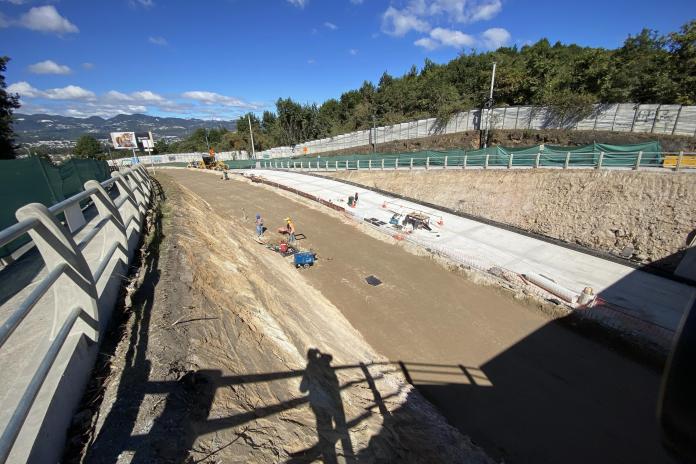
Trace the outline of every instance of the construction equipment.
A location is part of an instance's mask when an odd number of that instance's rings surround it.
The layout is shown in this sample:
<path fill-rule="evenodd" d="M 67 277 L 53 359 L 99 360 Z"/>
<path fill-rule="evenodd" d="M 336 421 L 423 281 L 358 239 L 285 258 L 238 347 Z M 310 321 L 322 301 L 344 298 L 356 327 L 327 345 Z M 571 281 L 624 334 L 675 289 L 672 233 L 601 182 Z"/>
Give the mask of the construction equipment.
<path fill-rule="evenodd" d="M 188 164 L 187 167 L 192 168 L 203 169 L 207 169 L 219 171 L 224 171 L 228 169 L 227 165 L 222 161 L 216 159 L 216 155 L 214 149 L 211 148 L 209 152 L 208 156 L 202 156 L 202 161 L 193 161 Z"/>

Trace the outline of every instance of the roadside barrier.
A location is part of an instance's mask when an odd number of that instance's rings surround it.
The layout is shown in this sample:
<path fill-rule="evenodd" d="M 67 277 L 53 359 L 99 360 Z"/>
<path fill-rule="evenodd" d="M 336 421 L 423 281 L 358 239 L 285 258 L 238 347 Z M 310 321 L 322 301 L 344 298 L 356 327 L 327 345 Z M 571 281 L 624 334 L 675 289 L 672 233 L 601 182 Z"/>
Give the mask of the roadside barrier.
<path fill-rule="evenodd" d="M 11 384 L 0 408 L 0 422 L 3 431 L 0 437 L 0 462 L 58 462 L 65 442 L 65 435 L 90 375 L 101 339 L 119 295 L 119 290 L 143 233 L 145 216 L 150 206 L 153 184 L 145 168 L 138 166 L 121 172 L 113 172 L 110 179 L 100 183 L 94 180 L 85 182 L 83 191 L 48 208 L 35 202 L 20 208 L 15 214 L 18 222 L 0 232 L 0 247 L 28 234 L 43 260 L 47 273 L 21 301 L 7 300 L 14 308 L 0 328 L 0 366 L 3 370 L 4 385 Z M 36 313 L 43 315 L 46 335 L 37 334 L 37 325 L 25 326 L 24 321 Z M 79 204 L 90 200 L 96 210 L 96 216 L 88 222 Z M 23 375 L 10 379 L 9 374 L 14 366 L 25 363 Z"/>

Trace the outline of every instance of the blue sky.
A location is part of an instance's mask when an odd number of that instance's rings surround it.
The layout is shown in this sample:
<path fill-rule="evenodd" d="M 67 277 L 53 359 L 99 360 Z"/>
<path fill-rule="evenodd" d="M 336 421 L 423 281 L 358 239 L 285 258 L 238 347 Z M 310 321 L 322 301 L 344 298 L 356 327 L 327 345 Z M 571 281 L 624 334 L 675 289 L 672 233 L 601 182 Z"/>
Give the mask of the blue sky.
<path fill-rule="evenodd" d="M 272 109 L 277 98 L 289 96 L 301 102 L 321 102 L 360 85 L 365 80 L 376 81 L 384 71 L 400 76 L 414 64 L 421 65 L 427 56 L 440 64 L 473 49 L 483 51 L 501 45 L 530 43 L 544 37 L 554 41 L 610 48 L 619 47 L 627 35 L 648 27 L 663 32 L 673 31 L 696 16 L 696 3 L 689 1 L 615 1 L 424 0 L 91 0 L 0 0 L 0 53 L 12 57 L 6 77 L 11 90 L 21 94 L 23 107 L 19 112 L 44 112 L 85 117 L 93 115 L 110 116 L 121 112 L 229 119 L 250 110 Z"/>

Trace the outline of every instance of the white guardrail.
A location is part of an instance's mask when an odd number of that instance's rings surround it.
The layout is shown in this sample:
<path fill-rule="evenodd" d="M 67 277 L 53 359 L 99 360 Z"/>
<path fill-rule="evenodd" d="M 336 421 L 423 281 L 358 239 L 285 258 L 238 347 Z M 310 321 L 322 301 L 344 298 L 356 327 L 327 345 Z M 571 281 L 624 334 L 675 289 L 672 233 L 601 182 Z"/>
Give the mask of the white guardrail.
<path fill-rule="evenodd" d="M 315 171 L 368 170 L 454 169 L 517 169 L 521 168 L 604 169 L 665 169 L 675 171 L 690 169 L 696 169 L 696 152 L 660 153 L 642 152 L 618 154 L 567 152 L 569 153 L 539 153 L 513 153 L 509 155 L 491 154 L 471 154 L 440 156 L 423 156 L 391 155 L 387 154 L 374 156 L 370 154 L 362 155 L 366 159 L 334 160 L 329 157 L 311 160 L 259 160 L 259 168 Z"/>
<path fill-rule="evenodd" d="M 58 462 L 65 442 L 66 433 L 89 378 L 96 357 L 99 344 L 119 295 L 119 289 L 143 232 L 145 216 L 151 201 L 152 183 L 145 167 L 139 166 L 112 174 L 112 178 L 101 183 L 91 180 L 84 184 L 84 191 L 49 208 L 39 203 L 28 204 L 16 211 L 17 224 L 0 231 L 0 247 L 28 233 L 45 264 L 45 277 L 32 283 L 33 289 L 13 304 L 11 313 L 3 313 L 4 319 L 0 328 L 0 367 L 6 377 L 1 383 L 12 386 L 1 394 L 0 422 L 2 433 L 0 440 L 0 462 Z M 98 215 L 87 223 L 80 204 L 91 199 Z M 24 328 L 24 322 L 39 313 L 46 333 L 37 335 L 37 324 Z M 26 364 L 22 373 L 10 379 L 11 366 Z M 65 219 L 63 225 L 56 217 L 62 213 Z"/>
<path fill-rule="evenodd" d="M 258 159 L 268 159 L 316 154 L 333 151 L 344 150 L 374 144 L 378 147 L 382 144 L 394 141 L 414 139 L 438 135 L 451 134 L 482 129 L 488 126 L 494 130 L 518 130 L 529 129 L 534 130 L 555 129 L 644 133 L 667 135 L 696 136 L 696 106 L 623 103 L 619 104 L 596 104 L 591 114 L 580 120 L 565 120 L 554 115 L 553 111 L 546 107 L 518 106 L 492 108 L 487 111 L 476 109 L 456 114 L 444 124 L 434 118 L 412 121 L 342 134 L 331 137 L 303 142 L 294 146 L 277 147 L 255 153 Z"/>

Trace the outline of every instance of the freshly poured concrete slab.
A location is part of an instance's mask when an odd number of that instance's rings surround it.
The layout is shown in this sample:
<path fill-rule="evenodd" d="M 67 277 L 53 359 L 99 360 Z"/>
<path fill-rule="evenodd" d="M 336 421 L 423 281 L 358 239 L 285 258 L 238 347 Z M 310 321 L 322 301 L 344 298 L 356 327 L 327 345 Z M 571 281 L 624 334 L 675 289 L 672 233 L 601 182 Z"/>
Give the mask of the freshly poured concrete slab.
<path fill-rule="evenodd" d="M 586 287 L 590 287 L 606 301 L 626 309 L 634 317 L 673 331 L 685 310 L 690 307 L 696 297 L 696 288 L 620 264 L 544 241 L 486 224 L 326 178 L 320 178 L 295 172 L 264 170 L 250 170 L 243 173 L 262 176 L 270 180 L 316 196 L 327 201 L 345 205 L 348 197 L 357 192 L 359 196 L 358 206 L 350 211 L 361 218 L 375 218 L 387 222 L 394 212 L 422 211 L 431 216 L 435 222 L 441 218 L 444 225 L 433 224 L 434 233 L 419 230 L 414 233 L 414 238 L 423 245 L 449 249 L 476 261 L 511 270 L 519 274 L 535 273 L 551 279 L 560 285 L 578 294 Z"/>

